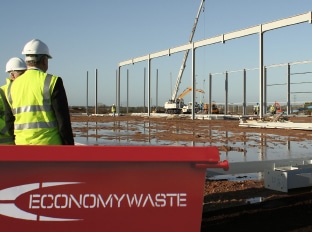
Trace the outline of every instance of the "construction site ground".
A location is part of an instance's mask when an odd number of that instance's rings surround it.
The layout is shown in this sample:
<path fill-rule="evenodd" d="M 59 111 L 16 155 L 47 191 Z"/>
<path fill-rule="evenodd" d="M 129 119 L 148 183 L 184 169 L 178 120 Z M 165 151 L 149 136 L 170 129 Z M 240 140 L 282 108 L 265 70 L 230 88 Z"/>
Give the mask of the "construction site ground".
<path fill-rule="evenodd" d="M 203 208 L 201 231 L 228 231 L 232 230 L 239 231 L 312 231 L 312 188 L 309 187 L 291 190 L 286 193 L 272 190 L 264 188 L 264 184 L 263 180 L 244 179 L 240 180 L 239 177 L 235 180 L 208 180 L 204 183 Z M 110 117 L 112 116 L 72 116 L 72 122 L 108 122 L 125 121 L 133 123 L 142 123 L 142 121 L 155 122 L 164 130 L 167 130 L 167 133 L 152 134 L 166 140 L 198 141 L 202 140 L 205 133 L 202 129 L 202 124 L 209 125 L 217 130 L 224 130 L 236 132 L 243 131 L 258 132 L 283 136 L 287 136 L 291 139 L 299 141 L 308 140 L 312 139 L 310 131 L 279 129 L 251 128 L 239 127 L 239 120 L 190 120 L 189 118 L 172 116 L 168 117 L 124 116 Z M 291 122 L 299 122 L 312 123 L 312 117 L 290 117 Z M 172 125 L 194 132 L 180 134 L 172 133 Z M 139 133 L 134 133 L 133 136 L 134 141 L 145 136 Z M 73 127 L 74 133 L 84 129 Z M 231 149 L 221 145 L 218 149 Z M 269 135 L 267 139 L 271 139 Z M 206 139 L 214 139 L 207 137 Z"/>

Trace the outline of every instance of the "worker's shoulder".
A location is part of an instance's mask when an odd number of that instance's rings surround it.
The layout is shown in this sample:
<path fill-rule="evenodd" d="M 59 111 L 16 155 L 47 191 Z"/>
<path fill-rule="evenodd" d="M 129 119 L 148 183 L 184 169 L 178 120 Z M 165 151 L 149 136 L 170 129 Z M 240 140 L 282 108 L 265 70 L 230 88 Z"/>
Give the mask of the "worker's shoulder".
<path fill-rule="evenodd" d="M 46 73 L 47 77 L 48 75 L 58 78 L 62 79 L 61 78 L 61 77 L 55 74 L 51 73 Z"/>
<path fill-rule="evenodd" d="M 55 79 L 55 82 L 59 84 L 63 84 L 63 81 L 61 77 L 54 74 L 49 73 L 48 72 L 46 76 L 49 76 Z"/>

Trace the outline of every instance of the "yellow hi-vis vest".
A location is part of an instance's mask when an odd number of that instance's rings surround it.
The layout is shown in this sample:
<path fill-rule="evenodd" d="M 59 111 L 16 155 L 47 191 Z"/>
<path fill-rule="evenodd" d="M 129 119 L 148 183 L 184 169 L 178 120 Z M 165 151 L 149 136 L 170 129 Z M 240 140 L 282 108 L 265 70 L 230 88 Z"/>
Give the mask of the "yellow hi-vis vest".
<path fill-rule="evenodd" d="M 14 127 L 15 141 L 15 145 L 61 145 L 62 143 L 57 124 L 56 117 L 51 104 L 51 96 L 58 77 L 46 73 L 40 70 L 34 69 L 30 69 L 20 76 L 9 86 L 8 93 L 8 100 L 11 106 L 15 119 Z"/>
<path fill-rule="evenodd" d="M 111 112 L 114 112 L 112 113 L 116 112 L 116 107 L 114 106 L 111 107 Z"/>
<path fill-rule="evenodd" d="M 14 136 L 13 131 L 11 131 L 9 130 L 9 126 L 7 123 L 7 116 L 6 112 L 10 110 L 11 111 L 10 107 L 6 99 L 5 93 L 5 89 L 6 89 L 4 86 L 0 88 L 0 144 L 5 144 L 9 145 L 9 144 L 13 145 L 14 143 Z"/>

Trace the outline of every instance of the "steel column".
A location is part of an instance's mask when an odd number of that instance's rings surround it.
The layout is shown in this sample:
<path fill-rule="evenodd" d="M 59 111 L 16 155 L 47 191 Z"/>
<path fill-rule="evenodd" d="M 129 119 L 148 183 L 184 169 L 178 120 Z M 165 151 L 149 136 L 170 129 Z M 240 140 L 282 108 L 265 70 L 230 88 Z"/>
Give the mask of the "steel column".
<path fill-rule="evenodd" d="M 288 115 L 291 114 L 291 109 L 290 102 L 291 104 L 290 93 L 290 81 L 291 69 L 290 71 L 291 67 L 289 63 L 287 65 L 287 113 Z"/>
<path fill-rule="evenodd" d="M 98 114 L 98 86 L 97 79 L 98 81 L 97 74 L 97 69 L 95 69 L 95 114 Z"/>
<path fill-rule="evenodd" d="M 148 62 L 148 116 L 150 116 L 151 112 L 150 113 L 151 105 L 150 107 L 151 91 L 151 60 L 149 57 Z"/>
<path fill-rule="evenodd" d="M 260 118 L 262 118 L 264 114 L 264 101 L 263 103 L 264 96 L 263 98 L 264 90 L 264 82 L 263 67 L 264 69 L 263 60 L 263 38 L 262 25 L 260 25 L 259 40 L 259 81 L 260 91 L 259 95 L 260 104 L 259 102 L 260 107 L 260 111 L 259 112 Z"/>
<path fill-rule="evenodd" d="M 243 110 L 242 114 L 245 115 L 246 115 L 246 69 L 244 69 L 243 72 Z"/>
<path fill-rule="evenodd" d="M 224 114 L 226 115 L 228 112 L 228 73 L 226 70 L 225 77 L 225 110 Z"/>
<path fill-rule="evenodd" d="M 196 119 L 195 118 L 195 97 L 196 83 L 195 76 L 196 74 L 195 69 L 196 71 L 195 62 L 195 49 L 194 44 L 193 42 L 192 51 L 192 120 Z"/>

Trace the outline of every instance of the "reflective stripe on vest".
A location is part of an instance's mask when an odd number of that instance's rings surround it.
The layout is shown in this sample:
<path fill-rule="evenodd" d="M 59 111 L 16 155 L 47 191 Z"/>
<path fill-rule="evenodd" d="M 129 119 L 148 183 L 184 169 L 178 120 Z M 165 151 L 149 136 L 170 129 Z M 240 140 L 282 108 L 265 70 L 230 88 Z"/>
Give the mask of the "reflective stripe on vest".
<path fill-rule="evenodd" d="M 0 138 L 0 144 L 9 144 L 14 143 L 14 139 L 11 137 L 9 138 Z"/>
<path fill-rule="evenodd" d="M 3 134 L 4 135 L 8 130 L 7 126 L 6 125 L 0 130 L 0 134 Z"/>
<path fill-rule="evenodd" d="M 10 107 L 6 100 L 5 94 L 4 93 L 2 89 L 0 87 L 0 93 L 2 100 L 2 102 L 4 107 L 4 111 L 2 111 L 0 112 L 0 116 L 5 122 L 5 112 L 6 110 L 10 110 Z M 1 129 L 0 132 L 0 133 L 4 135 L 4 134 L 8 132 L 8 128 L 6 124 L 5 124 L 3 128 L 1 128 L 0 129 Z"/>
<path fill-rule="evenodd" d="M 2 88 L 0 88 L 1 102 L 0 104 L 4 104 L 3 105 L 4 110 L 2 111 L 0 116 L 1 118 L 0 120 L 3 120 L 3 123 L 0 124 L 3 125 L 1 129 L 0 127 L 0 144 L 14 144 L 14 137 L 12 134 L 11 136 L 9 130 L 9 126 L 10 125 L 6 124 L 6 116 L 5 112 L 9 110 L 11 110 L 9 105 L 6 99 L 4 91 Z"/>
<path fill-rule="evenodd" d="M 13 113 L 14 115 L 17 114 L 25 112 L 32 112 L 45 111 L 49 111 L 51 110 L 51 106 L 49 105 L 39 105 L 35 106 L 27 106 L 15 108 L 13 109 Z"/>
<path fill-rule="evenodd" d="M 56 127 L 58 125 L 57 122 L 34 122 L 32 123 L 16 124 L 14 125 L 14 129 L 17 130 L 29 129 L 42 128 L 49 128 Z"/>
<path fill-rule="evenodd" d="M 11 92 L 11 88 L 13 81 L 12 81 L 8 84 L 7 93 L 8 101 L 12 107 L 12 101 Z"/>

